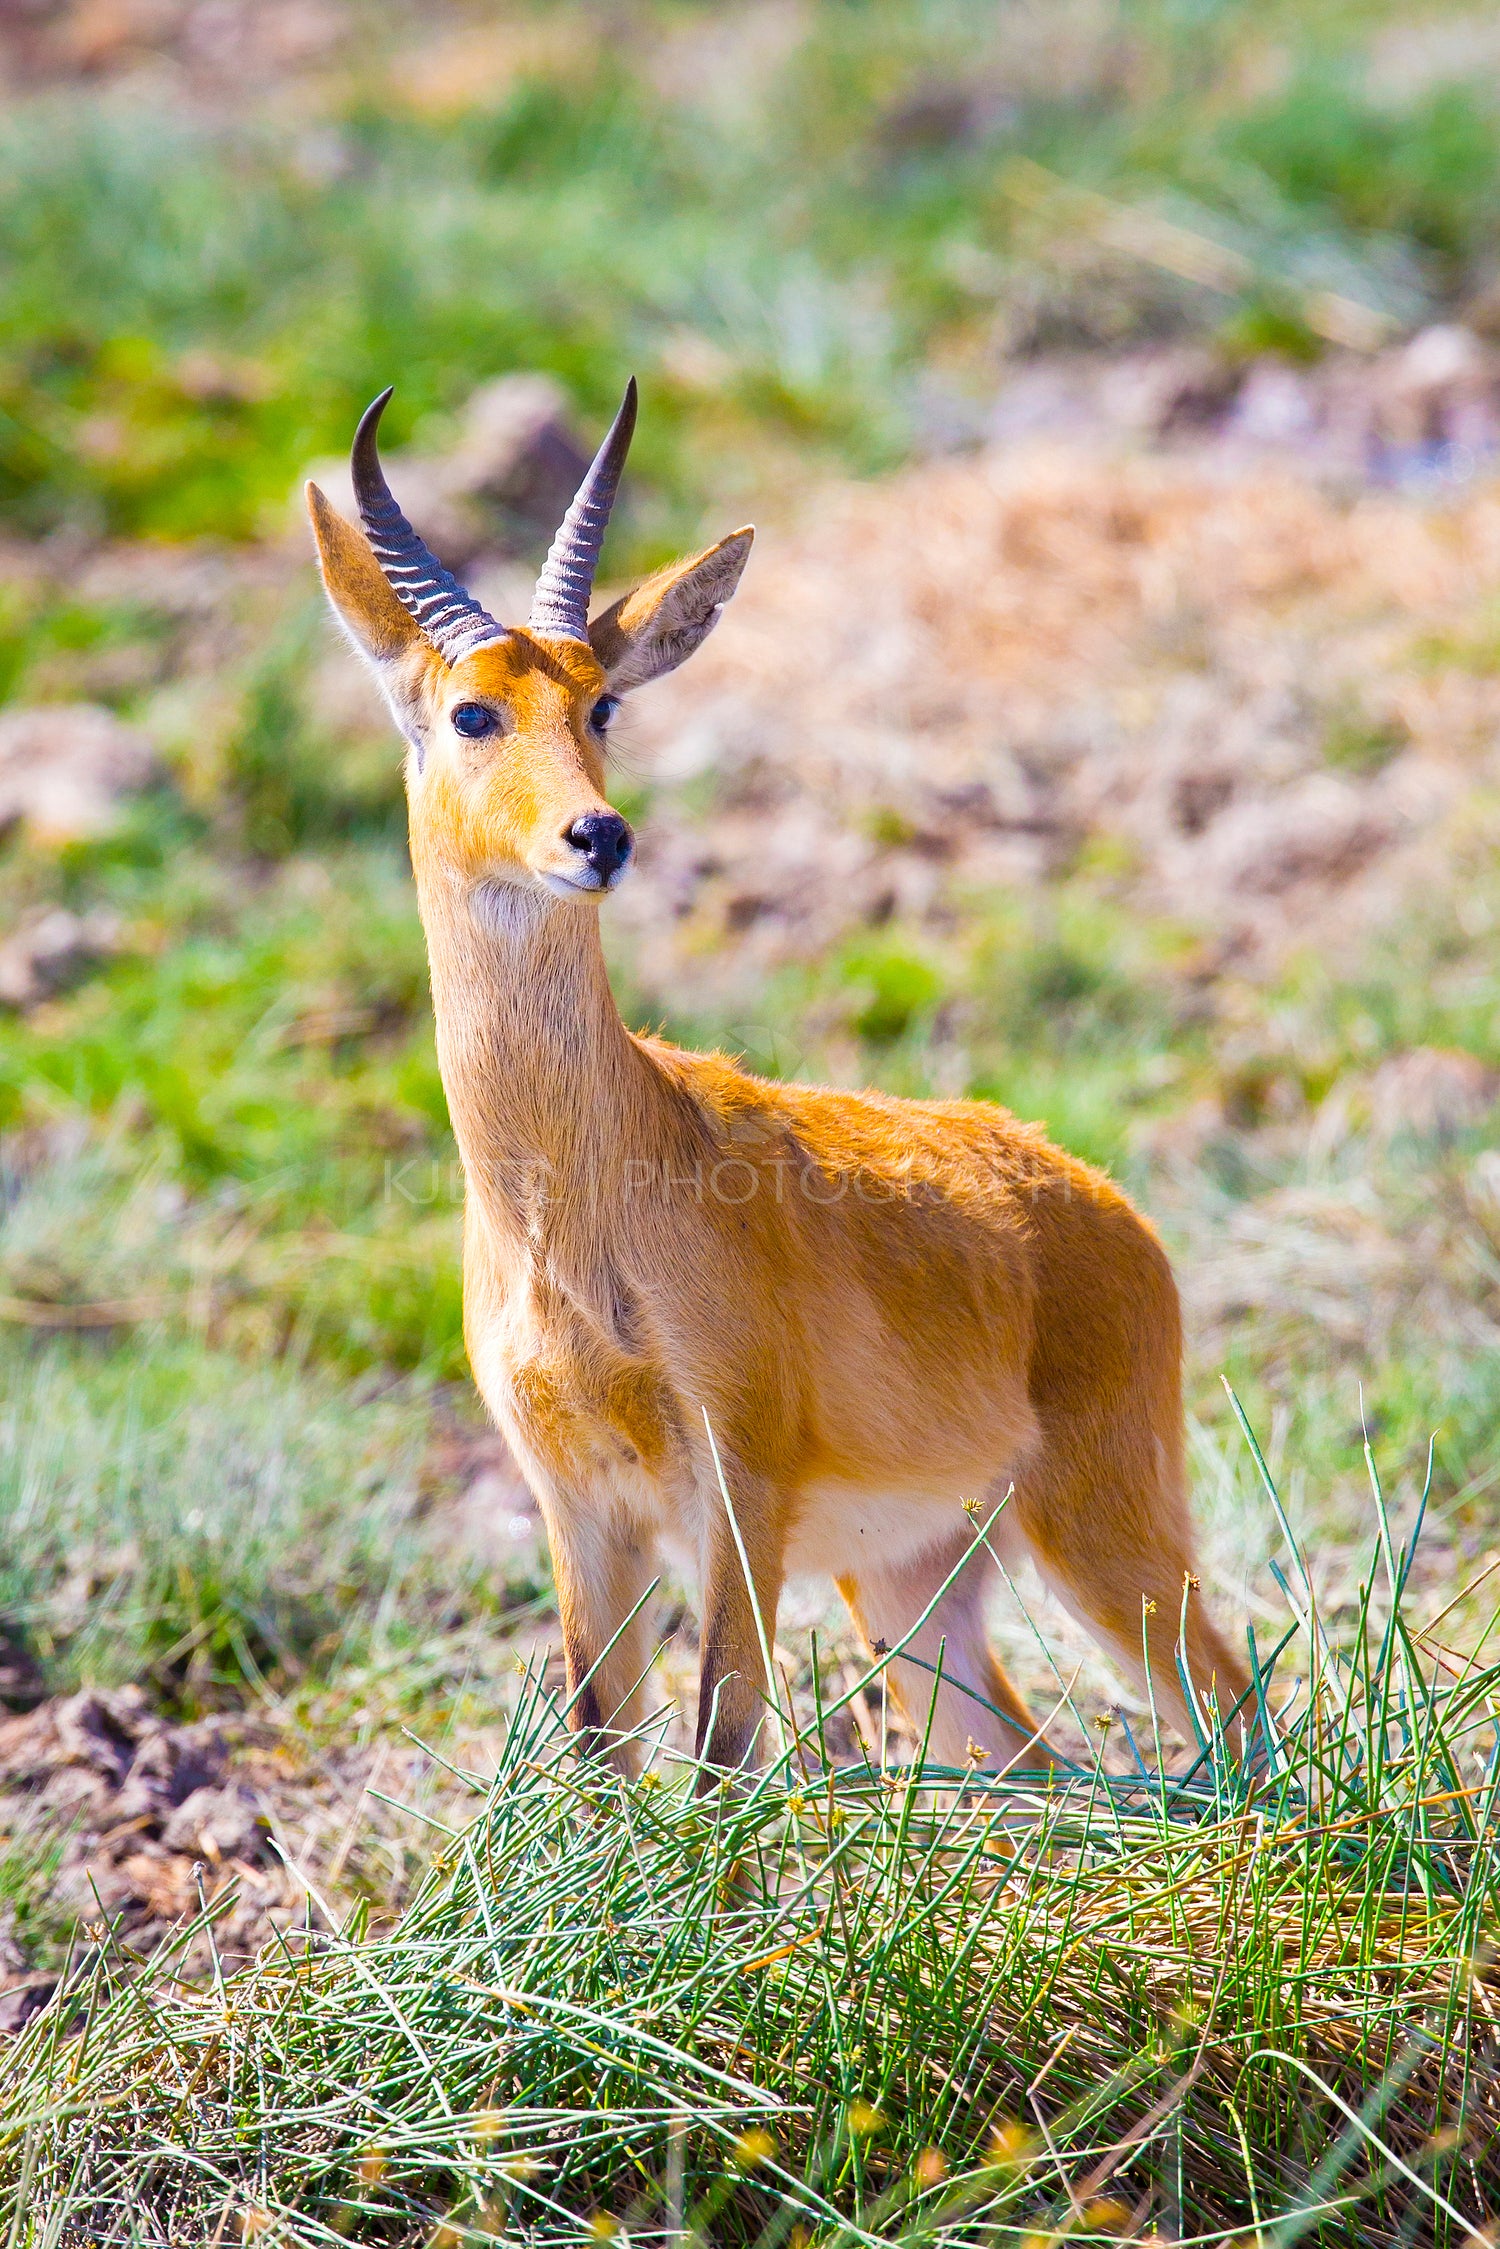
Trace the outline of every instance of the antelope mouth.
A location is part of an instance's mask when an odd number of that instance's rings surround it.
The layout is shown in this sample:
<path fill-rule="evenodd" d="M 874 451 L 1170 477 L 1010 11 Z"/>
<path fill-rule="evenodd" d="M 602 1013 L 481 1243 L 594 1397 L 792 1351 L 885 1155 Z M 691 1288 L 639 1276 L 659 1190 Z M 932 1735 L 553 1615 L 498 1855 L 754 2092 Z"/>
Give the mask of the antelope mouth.
<path fill-rule="evenodd" d="M 596 870 L 585 868 L 575 877 L 555 871 L 541 871 L 539 878 L 543 885 L 559 898 L 598 897 L 611 893 L 618 888 L 629 872 L 629 863 L 617 867 L 607 876 L 601 876 Z"/>

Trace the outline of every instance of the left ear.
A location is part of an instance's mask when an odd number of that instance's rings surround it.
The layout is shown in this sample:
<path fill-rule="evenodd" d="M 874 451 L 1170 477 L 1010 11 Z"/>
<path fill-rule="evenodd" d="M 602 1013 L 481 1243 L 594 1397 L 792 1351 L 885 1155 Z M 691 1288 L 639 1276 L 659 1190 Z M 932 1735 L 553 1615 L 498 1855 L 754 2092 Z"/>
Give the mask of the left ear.
<path fill-rule="evenodd" d="M 620 695 L 677 667 L 701 645 L 739 584 L 754 536 L 752 527 L 739 529 L 696 557 L 666 566 L 601 614 L 589 627 L 589 643 L 605 672 L 610 690 Z"/>

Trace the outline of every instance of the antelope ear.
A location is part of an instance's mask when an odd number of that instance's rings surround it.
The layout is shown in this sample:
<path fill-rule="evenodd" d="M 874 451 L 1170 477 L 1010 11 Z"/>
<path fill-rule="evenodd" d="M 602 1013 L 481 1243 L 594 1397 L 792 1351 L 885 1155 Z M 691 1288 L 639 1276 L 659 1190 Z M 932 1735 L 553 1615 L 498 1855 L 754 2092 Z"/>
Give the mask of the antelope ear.
<path fill-rule="evenodd" d="M 440 662 L 435 649 L 392 590 L 364 534 L 336 511 L 316 483 L 307 483 L 306 498 L 318 552 L 321 574 L 331 605 L 356 648 L 374 672 L 397 727 L 416 754 L 418 772 L 424 763 L 422 684 L 430 668 Z"/>
<path fill-rule="evenodd" d="M 409 654 L 424 638 L 420 628 L 393 592 L 364 534 L 338 513 L 315 482 L 307 483 L 306 500 L 314 534 L 323 582 L 332 606 L 361 653 L 379 669 Z"/>
<path fill-rule="evenodd" d="M 665 567 L 609 608 L 589 625 L 589 641 L 614 693 L 624 693 L 677 667 L 700 646 L 738 586 L 754 538 L 753 527 L 737 530 L 698 556 Z"/>

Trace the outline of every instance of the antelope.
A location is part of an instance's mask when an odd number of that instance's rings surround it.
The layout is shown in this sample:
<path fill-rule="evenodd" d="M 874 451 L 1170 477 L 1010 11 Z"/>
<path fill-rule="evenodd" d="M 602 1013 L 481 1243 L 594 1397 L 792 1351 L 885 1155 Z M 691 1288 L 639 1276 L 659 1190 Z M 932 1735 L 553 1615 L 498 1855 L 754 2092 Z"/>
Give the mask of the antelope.
<path fill-rule="evenodd" d="M 767 1082 L 727 1059 L 628 1031 L 610 993 L 598 912 L 634 860 L 632 829 L 606 798 L 607 734 L 621 698 L 680 665 L 705 640 L 738 586 L 755 534 L 742 527 L 589 616 L 595 571 L 636 419 L 634 381 L 547 553 L 525 627 L 501 625 L 441 565 L 396 505 L 377 456 L 384 392 L 362 417 L 351 451 L 358 530 L 310 483 L 307 496 L 326 593 L 405 737 L 411 862 L 430 961 L 438 1059 L 466 1181 L 463 1253 L 464 1337 L 478 1387 L 534 1494 L 551 1544 L 573 1725 L 581 1747 L 633 1773 L 650 1655 L 645 1599 L 663 1546 L 695 1570 L 702 1604 L 697 1753 L 710 1774 L 749 1760 L 768 1701 L 765 1660 L 787 1574 L 831 1575 L 902 1701 L 939 1764 L 997 1771 L 1057 1755 L 988 1645 L 982 1617 L 987 1560 L 964 1502 L 994 1517 L 987 1543 L 1009 1570 L 1025 1558 L 1168 1720 L 1189 1730 L 1178 1652 L 1200 1703 L 1227 1723 L 1250 1686 L 1198 1592 L 1184 1474 L 1178 1297 L 1167 1258 L 1151 1226 L 1110 1181 L 998 1106 Z"/>

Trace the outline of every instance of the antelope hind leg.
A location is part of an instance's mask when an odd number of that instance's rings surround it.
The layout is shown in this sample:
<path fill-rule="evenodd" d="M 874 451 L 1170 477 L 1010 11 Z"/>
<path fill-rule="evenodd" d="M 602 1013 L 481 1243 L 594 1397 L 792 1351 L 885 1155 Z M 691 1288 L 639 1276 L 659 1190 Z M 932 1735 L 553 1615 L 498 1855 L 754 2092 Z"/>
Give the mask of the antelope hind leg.
<path fill-rule="evenodd" d="M 648 1620 L 642 1601 L 654 1573 L 654 1557 L 648 1546 L 621 1527 L 586 1511 L 554 1502 L 543 1502 L 559 1603 L 572 1727 L 584 1753 L 606 1757 L 625 1777 L 632 1777 L 640 1763 L 638 1745 L 625 1739 L 643 1715 L 643 1682 L 650 1655 Z"/>
<path fill-rule="evenodd" d="M 1255 1730 L 1252 1706 L 1242 1701 L 1251 1684 L 1247 1665 L 1230 1650 L 1209 1612 L 1196 1578 L 1191 1525 L 1180 1468 L 1145 1418 L 1121 1412 L 1048 1431 L 1032 1462 L 1018 1469 L 1011 1507 L 1040 1574 L 1071 1614 L 1085 1625 L 1137 1687 L 1149 1682 L 1157 1713 L 1191 1742 L 1207 1726 L 1202 1706 L 1193 1724 L 1178 1671 L 1178 1646 L 1200 1706 L 1213 1705 L 1230 1736 Z"/>
<path fill-rule="evenodd" d="M 877 1640 L 891 1647 L 901 1641 L 964 1556 L 960 1571 L 889 1669 L 892 1689 L 919 1738 L 925 1735 L 933 1762 L 960 1767 L 972 1762 L 982 1770 L 1001 1771 L 1013 1765 L 1048 1766 L 1056 1761 L 1054 1752 L 988 1644 L 983 1617 L 983 1592 L 993 1563 L 964 1518 L 962 1528 L 940 1546 L 884 1571 L 863 1567 L 857 1577 L 841 1577 L 838 1585 L 857 1625 L 872 1648 Z M 941 1656 L 942 1683 L 934 1677 Z M 971 1744 L 983 1754 L 970 1759 Z"/>

